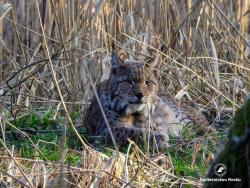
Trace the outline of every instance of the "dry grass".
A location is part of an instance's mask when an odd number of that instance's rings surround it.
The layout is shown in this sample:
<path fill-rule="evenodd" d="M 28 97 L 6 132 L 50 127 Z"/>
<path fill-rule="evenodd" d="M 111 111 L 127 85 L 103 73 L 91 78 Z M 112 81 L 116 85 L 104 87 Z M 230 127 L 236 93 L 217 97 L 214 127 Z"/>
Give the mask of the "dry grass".
<path fill-rule="evenodd" d="M 248 57 L 250 53 L 250 45 L 248 41 L 249 15 L 249 1 L 217 0 L 196 1 L 158 0 L 81 0 L 49 0 L 45 1 L 39 0 L 28 1 L 0 0 L 0 107 L 1 139 L 3 150 L 0 157 L 0 161 L 6 167 L 1 169 L 0 176 L 6 178 L 9 183 L 13 185 L 37 187 L 39 183 L 44 187 L 54 186 L 53 181 L 64 178 L 68 179 L 68 184 L 77 185 L 81 187 L 102 185 L 104 187 L 111 183 L 115 186 L 160 186 L 163 181 L 169 186 L 182 185 L 201 186 L 200 182 L 192 178 L 182 178 L 175 176 L 169 157 L 163 156 L 167 164 L 164 168 L 157 166 L 153 158 L 149 158 L 145 155 L 132 143 L 133 154 L 125 154 L 114 152 L 110 158 L 101 153 L 89 148 L 75 127 L 82 127 L 81 122 L 72 122 L 72 116 L 79 106 L 84 110 L 93 94 L 86 71 L 90 73 L 94 86 L 107 76 L 112 41 L 114 41 L 121 52 L 130 58 L 136 58 L 143 59 L 161 54 L 162 67 L 160 71 L 162 75 L 161 91 L 167 93 L 181 100 L 188 100 L 193 102 L 197 108 L 210 114 L 210 118 L 217 123 L 225 113 L 234 112 L 245 100 L 249 92 L 250 86 L 250 65 Z M 84 165 L 80 167 L 69 167 L 64 164 L 62 151 L 61 162 L 54 164 L 36 159 L 28 159 L 16 158 L 14 152 L 6 145 L 5 134 L 6 127 L 11 125 L 11 119 L 19 117 L 30 109 L 45 109 L 51 107 L 57 111 L 54 117 L 63 116 L 67 118 L 64 126 L 69 125 L 84 148 L 83 159 Z M 167 47 L 163 53 L 158 50 L 162 43 Z M 97 161 L 95 166 L 90 166 L 92 161 Z M 35 143 L 31 143 L 39 151 Z"/>

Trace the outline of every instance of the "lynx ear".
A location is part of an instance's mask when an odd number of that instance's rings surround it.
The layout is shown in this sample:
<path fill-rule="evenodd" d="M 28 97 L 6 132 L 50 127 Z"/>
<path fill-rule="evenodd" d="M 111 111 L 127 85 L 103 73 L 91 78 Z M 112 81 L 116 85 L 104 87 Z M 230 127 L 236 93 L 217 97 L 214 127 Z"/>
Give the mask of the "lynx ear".
<path fill-rule="evenodd" d="M 155 68 L 156 69 L 160 68 L 160 54 L 159 52 L 153 60 L 151 60 L 150 64 L 149 64 L 151 68 Z"/>
<path fill-rule="evenodd" d="M 111 58 L 111 62 L 112 68 L 116 68 L 121 66 L 123 62 L 122 61 L 120 57 L 113 51 L 112 54 Z"/>
<path fill-rule="evenodd" d="M 163 52 L 164 48 L 165 50 L 165 45 L 161 44 L 159 51 L 161 51 L 159 52 L 158 52 L 154 59 L 153 59 L 149 62 L 148 63 L 149 66 L 154 69 L 158 69 L 159 70 L 161 66 L 162 61 L 161 60 L 161 53 L 160 52 Z"/>
<path fill-rule="evenodd" d="M 147 61 L 146 66 L 151 69 L 155 71 L 160 69 L 161 67 L 161 60 L 160 55 L 162 54 L 159 53 L 156 55 L 157 56 Z"/>

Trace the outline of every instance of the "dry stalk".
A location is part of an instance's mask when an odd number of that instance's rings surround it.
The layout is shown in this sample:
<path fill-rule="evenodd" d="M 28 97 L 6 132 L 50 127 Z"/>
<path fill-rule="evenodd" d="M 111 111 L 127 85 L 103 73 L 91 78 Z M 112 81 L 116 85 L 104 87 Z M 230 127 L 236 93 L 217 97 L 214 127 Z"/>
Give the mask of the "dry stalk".
<path fill-rule="evenodd" d="M 72 121 L 67 109 L 66 105 L 63 98 L 56 76 L 53 66 L 49 50 L 46 40 L 45 35 L 44 29 L 42 23 L 39 7 L 38 1 L 36 0 L 36 6 L 39 16 L 40 25 L 42 30 L 44 43 L 45 44 L 45 48 L 47 55 L 47 57 L 49 61 L 49 65 L 52 75 L 54 83 L 56 87 L 58 93 L 60 97 L 66 115 L 70 125 L 74 132 L 77 137 L 81 143 L 85 148 L 89 148 L 89 147 L 83 140 L 78 132 L 75 128 Z"/>
<path fill-rule="evenodd" d="M 6 146 L 2 140 L 1 138 L 0 141 L 0 142 L 3 146 L 7 152 L 10 156 L 12 160 L 13 160 L 15 164 L 18 168 L 23 176 L 26 180 L 30 186 L 31 187 L 33 187 L 33 184 L 32 183 L 25 173 L 22 168 L 12 155 L 11 153 Z"/>

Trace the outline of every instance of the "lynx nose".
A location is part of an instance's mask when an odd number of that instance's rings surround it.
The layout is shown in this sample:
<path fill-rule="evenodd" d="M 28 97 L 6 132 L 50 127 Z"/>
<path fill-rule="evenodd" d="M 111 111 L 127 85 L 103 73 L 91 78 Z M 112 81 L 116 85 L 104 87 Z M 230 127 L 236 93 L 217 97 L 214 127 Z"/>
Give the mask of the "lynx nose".
<path fill-rule="evenodd" d="M 142 93 L 137 93 L 135 94 L 139 101 L 140 100 L 144 97 L 144 94 Z"/>

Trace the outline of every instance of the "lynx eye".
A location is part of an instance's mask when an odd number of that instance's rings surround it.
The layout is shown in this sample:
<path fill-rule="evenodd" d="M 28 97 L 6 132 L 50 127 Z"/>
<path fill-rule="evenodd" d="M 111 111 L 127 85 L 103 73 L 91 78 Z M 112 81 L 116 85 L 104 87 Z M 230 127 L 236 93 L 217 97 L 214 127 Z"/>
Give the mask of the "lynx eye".
<path fill-rule="evenodd" d="M 149 86 L 154 83 L 153 82 L 153 81 L 148 80 L 150 81 L 145 81 L 145 83 L 148 87 Z"/>

